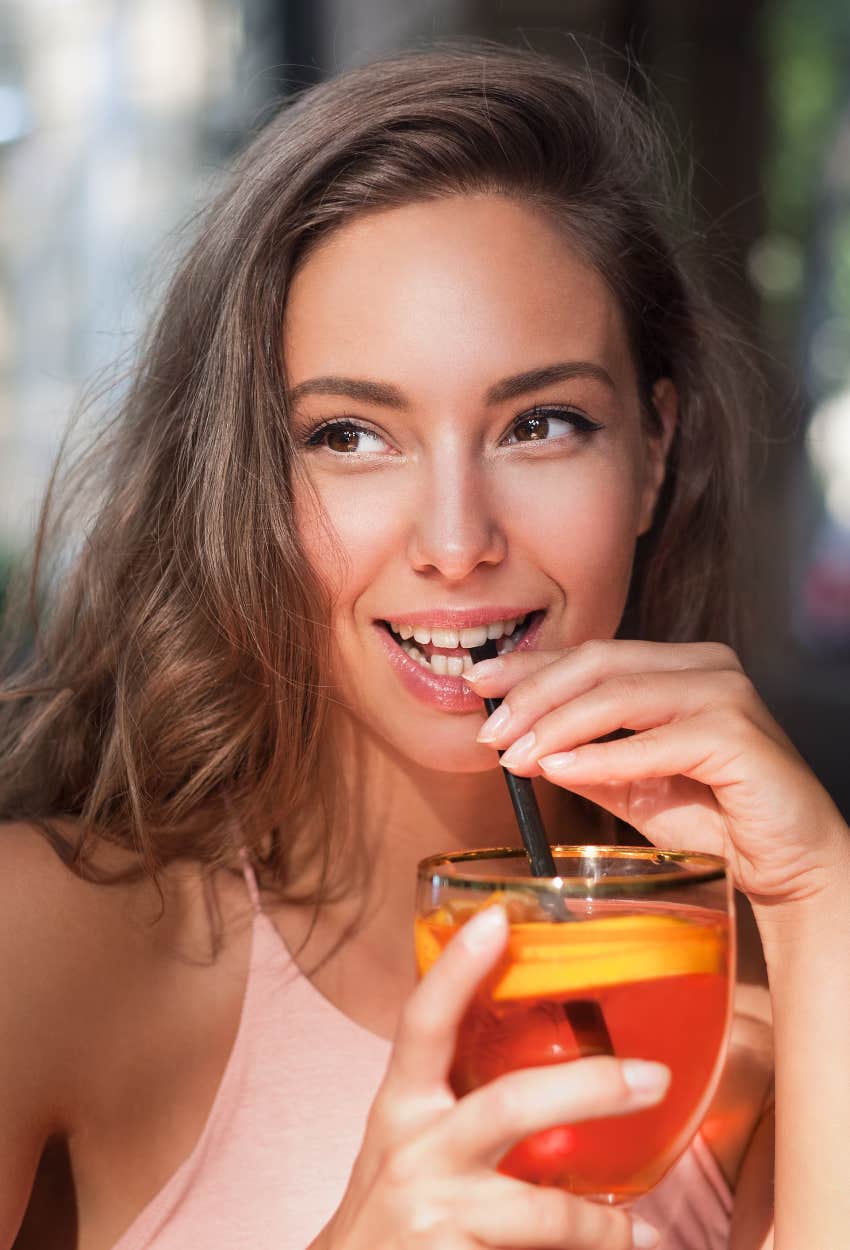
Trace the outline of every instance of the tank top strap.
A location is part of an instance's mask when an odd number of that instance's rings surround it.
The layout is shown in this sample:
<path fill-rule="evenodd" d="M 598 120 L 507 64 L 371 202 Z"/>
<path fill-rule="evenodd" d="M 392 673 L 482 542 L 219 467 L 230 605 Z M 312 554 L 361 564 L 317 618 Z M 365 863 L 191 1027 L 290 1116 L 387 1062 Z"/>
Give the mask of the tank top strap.
<path fill-rule="evenodd" d="M 248 895 L 254 912 L 261 914 L 263 911 L 258 883 L 245 842 L 237 815 L 228 799 L 225 802 L 229 818 L 229 832 L 238 854 L 240 864 Z"/>
<path fill-rule="evenodd" d="M 250 860 L 250 856 L 245 846 L 241 845 L 239 849 L 239 857 L 246 886 L 251 903 L 255 913 L 262 913 L 263 911 L 260 893 L 255 872 Z"/>

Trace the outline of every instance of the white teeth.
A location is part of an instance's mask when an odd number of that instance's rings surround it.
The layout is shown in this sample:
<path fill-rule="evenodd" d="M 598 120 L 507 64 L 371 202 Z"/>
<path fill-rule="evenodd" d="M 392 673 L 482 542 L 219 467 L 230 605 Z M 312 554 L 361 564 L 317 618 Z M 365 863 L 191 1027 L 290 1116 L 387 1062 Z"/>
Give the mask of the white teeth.
<path fill-rule="evenodd" d="M 461 630 L 459 636 L 459 645 L 465 649 L 469 649 L 480 646 L 487 640 L 488 634 L 488 630 L 486 626 L 480 626 Z"/>
<path fill-rule="evenodd" d="M 515 618 L 511 620 L 501 620 L 485 625 L 457 630 L 404 625 L 389 621 L 391 630 L 401 641 L 401 646 L 411 658 L 436 675 L 458 677 L 472 669 L 471 648 L 482 646 L 486 640 L 499 640 L 499 654 L 509 653 L 515 648 L 516 642 L 512 637 L 523 618 Z M 416 645 L 423 646 L 429 644 L 446 650 L 463 649 L 463 654 L 450 656 L 435 653 L 428 659 Z"/>
<path fill-rule="evenodd" d="M 404 638 L 401 643 L 402 649 L 414 660 L 424 668 L 438 676 L 460 677 L 464 673 L 471 671 L 474 663 L 467 649 L 462 655 L 450 656 L 435 653 L 428 659 L 413 642 Z M 513 638 L 506 634 L 500 636 L 499 654 L 505 654 L 515 649 L 516 643 Z M 433 636 L 428 640 L 439 646 L 444 644 L 437 642 Z M 475 632 L 471 631 L 461 631 L 462 634 Z M 474 642 L 466 645 L 482 645 Z M 479 633 L 485 627 L 478 627 Z M 515 626 L 515 622 L 507 623 Z M 460 645 L 464 644 L 463 637 Z"/>

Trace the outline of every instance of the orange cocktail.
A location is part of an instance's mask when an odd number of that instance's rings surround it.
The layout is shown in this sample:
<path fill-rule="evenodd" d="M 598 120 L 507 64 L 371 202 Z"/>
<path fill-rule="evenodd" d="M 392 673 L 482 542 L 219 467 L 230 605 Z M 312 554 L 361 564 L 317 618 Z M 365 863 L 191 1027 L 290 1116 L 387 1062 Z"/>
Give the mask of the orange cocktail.
<path fill-rule="evenodd" d="M 458 1096 L 512 1069 L 566 1062 L 601 1049 L 598 1036 L 581 1022 L 602 1017 L 613 1052 L 623 1058 L 644 1058 L 666 1063 L 672 1073 L 669 1091 L 661 1104 L 636 1113 L 550 1128 L 519 1143 L 503 1158 L 499 1169 L 513 1176 L 614 1202 L 630 1202 L 656 1184 L 684 1150 L 698 1126 L 716 1083 L 728 1031 L 731 972 L 730 893 L 721 860 L 623 848 L 556 848 L 556 866 L 564 874 L 557 887 L 538 881 L 481 878 L 482 858 L 458 864 L 455 856 L 426 862 L 416 925 L 417 961 L 424 974 L 462 924 L 480 908 L 499 900 L 506 906 L 511 922 L 508 950 L 494 973 L 482 984 L 461 1025 L 450 1080 Z M 474 868 L 472 881 L 459 886 L 456 874 Z M 624 854 L 629 856 L 630 873 L 621 873 Z M 523 861 L 514 856 L 511 868 L 524 870 Z"/>

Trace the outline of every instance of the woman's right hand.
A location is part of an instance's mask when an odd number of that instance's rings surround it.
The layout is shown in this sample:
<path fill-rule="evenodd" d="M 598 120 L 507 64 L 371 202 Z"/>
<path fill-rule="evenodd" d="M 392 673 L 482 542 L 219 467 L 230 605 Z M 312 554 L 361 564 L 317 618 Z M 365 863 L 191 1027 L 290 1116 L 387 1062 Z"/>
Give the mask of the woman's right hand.
<path fill-rule="evenodd" d="M 497 1173 L 496 1165 L 512 1145 L 528 1135 L 556 1125 L 637 1110 L 662 1100 L 670 1076 L 663 1064 L 599 1057 L 508 1073 L 457 1100 L 447 1083 L 458 1025 L 478 983 L 497 962 L 507 938 L 505 911 L 491 906 L 467 923 L 418 985 L 403 1010 L 386 1075 L 372 1106 L 362 1146 L 341 1205 L 309 1250 L 480 1250 L 481 1246 L 547 1250 L 624 1250 L 655 1245 L 657 1237 L 647 1224 L 620 1211 L 550 1188 L 538 1187 Z"/>

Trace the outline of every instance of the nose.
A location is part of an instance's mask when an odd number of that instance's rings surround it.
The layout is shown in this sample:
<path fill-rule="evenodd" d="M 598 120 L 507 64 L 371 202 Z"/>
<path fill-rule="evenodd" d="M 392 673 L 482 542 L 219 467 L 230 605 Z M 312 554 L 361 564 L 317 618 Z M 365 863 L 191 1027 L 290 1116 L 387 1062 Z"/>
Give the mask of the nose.
<path fill-rule="evenodd" d="M 408 553 L 411 565 L 417 572 L 438 574 L 447 582 L 456 583 L 464 581 L 481 566 L 496 566 L 505 559 L 507 552 L 505 518 L 500 516 L 494 484 L 486 467 L 461 456 L 442 457 L 429 468 L 413 498 Z"/>

